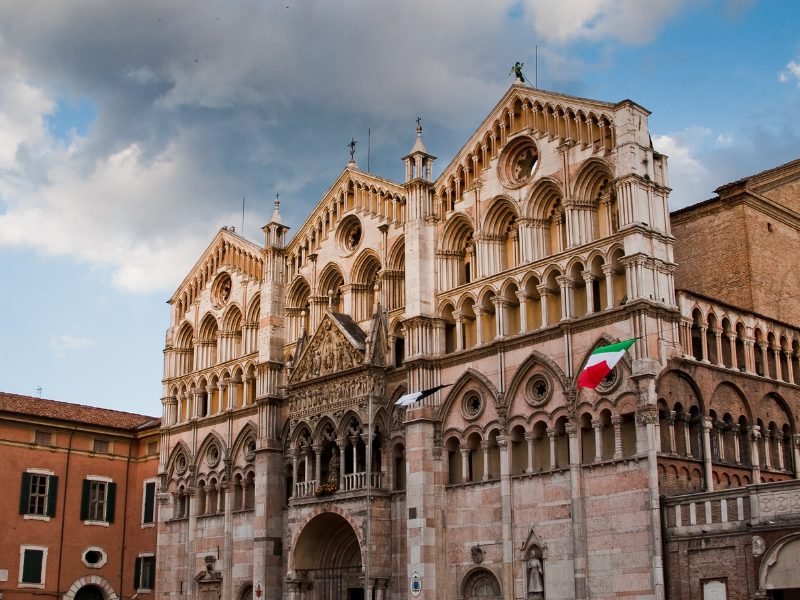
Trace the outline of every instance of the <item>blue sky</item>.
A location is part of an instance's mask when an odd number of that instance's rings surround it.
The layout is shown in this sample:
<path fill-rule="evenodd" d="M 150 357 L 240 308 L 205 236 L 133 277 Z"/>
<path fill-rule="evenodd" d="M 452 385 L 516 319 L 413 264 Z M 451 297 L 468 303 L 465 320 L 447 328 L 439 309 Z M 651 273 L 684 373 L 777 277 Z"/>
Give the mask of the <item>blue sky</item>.
<path fill-rule="evenodd" d="M 356 159 L 366 169 L 367 129 L 371 130 L 370 170 L 388 178 L 401 178 L 401 158 L 413 144 L 416 116 L 423 116 L 426 145 L 443 168 L 511 83 L 509 67 L 519 59 L 532 79 L 537 44 L 540 88 L 611 101 L 630 98 L 651 110 L 650 128 L 656 148 L 669 156 L 672 208 L 707 199 L 720 184 L 798 158 L 800 143 L 800 3 L 789 0 L 493 0 L 413 0 L 391 3 L 345 0 L 142 1 L 117 3 L 89 0 L 58 4 L 37 0 L 22 3 L 0 0 L 0 185 L 0 271 L 5 282 L 0 295 L 0 390 L 61 400 L 160 415 L 162 351 L 169 314 L 165 302 L 221 225 L 241 226 L 242 197 L 246 197 L 244 235 L 257 241 L 279 191 L 284 217 L 294 230 L 346 164 L 350 137 L 359 141 Z"/>

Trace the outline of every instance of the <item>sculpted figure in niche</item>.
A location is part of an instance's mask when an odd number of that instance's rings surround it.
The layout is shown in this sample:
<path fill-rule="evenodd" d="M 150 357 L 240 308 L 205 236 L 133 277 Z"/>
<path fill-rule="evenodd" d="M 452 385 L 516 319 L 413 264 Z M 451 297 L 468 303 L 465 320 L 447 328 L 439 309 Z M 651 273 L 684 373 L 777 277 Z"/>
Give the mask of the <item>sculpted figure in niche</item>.
<path fill-rule="evenodd" d="M 313 356 L 312 363 L 312 375 L 319 375 L 320 371 L 321 361 L 321 357 L 319 351 L 315 351 Z"/>
<path fill-rule="evenodd" d="M 333 452 L 331 458 L 329 462 L 328 473 L 328 482 L 331 483 L 338 484 L 339 476 L 339 464 L 338 449 L 334 445 Z"/>
<path fill-rule="evenodd" d="M 532 550 L 526 563 L 527 575 L 527 596 L 528 600 L 540 600 L 544 598 L 544 578 L 543 569 L 541 561 L 536 555 L 534 550 Z"/>

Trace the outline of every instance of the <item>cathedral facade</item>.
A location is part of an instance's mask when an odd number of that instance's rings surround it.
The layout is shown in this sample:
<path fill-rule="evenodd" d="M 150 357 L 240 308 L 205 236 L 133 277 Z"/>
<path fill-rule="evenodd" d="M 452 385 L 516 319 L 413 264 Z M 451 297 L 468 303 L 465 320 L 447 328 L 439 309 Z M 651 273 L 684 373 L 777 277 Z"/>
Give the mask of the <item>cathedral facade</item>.
<path fill-rule="evenodd" d="M 352 160 L 292 237 L 277 206 L 258 245 L 223 227 L 172 296 L 165 351 L 157 555 L 158 597 L 243 599 L 470 598 L 543 599 L 700 597 L 691 590 L 727 590 L 721 598 L 769 597 L 769 581 L 756 582 L 757 561 L 731 567 L 730 575 L 721 574 L 728 555 L 701 555 L 709 574 L 695 581 L 697 552 L 688 551 L 703 528 L 770 527 L 750 498 L 765 486 L 788 491 L 796 474 L 800 332 L 787 316 L 720 297 L 707 285 L 677 287 L 675 247 L 681 243 L 669 213 L 667 158 L 651 148 L 647 110 L 630 100 L 608 103 L 533 89 L 514 83 L 439 176 L 433 177 L 434 156 L 424 146 L 421 125 L 405 164 L 404 182 L 393 182 L 363 171 Z M 577 389 L 576 377 L 595 347 L 634 338 L 630 352 L 595 390 Z M 404 394 L 445 386 L 407 407 L 395 404 Z M 706 216 L 705 209 L 680 215 L 681 233 Z M 785 216 L 775 224 L 795 237 L 800 226 Z M 800 180 L 798 166 L 776 186 Z M 686 260 L 704 273 L 701 255 Z"/>

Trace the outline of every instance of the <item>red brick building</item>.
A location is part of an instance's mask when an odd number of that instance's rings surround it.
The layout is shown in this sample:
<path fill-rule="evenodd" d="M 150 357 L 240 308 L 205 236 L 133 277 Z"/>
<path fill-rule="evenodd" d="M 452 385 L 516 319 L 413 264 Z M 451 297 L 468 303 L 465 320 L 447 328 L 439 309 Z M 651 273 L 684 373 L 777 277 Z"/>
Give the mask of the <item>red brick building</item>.
<path fill-rule="evenodd" d="M 159 418 L 0 392 L 0 449 L 4 458 L 0 472 L 0 486 L 6 496 L 0 522 L 3 543 L 0 552 L 0 596 L 5 600 L 23 600 L 47 597 L 69 600 L 117 600 L 138 594 L 141 599 L 154 591 L 156 538 L 156 477 L 159 449 Z"/>

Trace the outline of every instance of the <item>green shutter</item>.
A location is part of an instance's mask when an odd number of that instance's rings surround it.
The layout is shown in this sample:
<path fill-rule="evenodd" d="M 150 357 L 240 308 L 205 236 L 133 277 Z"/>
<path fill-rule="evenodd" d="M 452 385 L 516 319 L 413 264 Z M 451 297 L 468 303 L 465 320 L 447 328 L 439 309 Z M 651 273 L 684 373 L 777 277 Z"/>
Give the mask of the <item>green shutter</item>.
<path fill-rule="evenodd" d="M 23 471 L 22 476 L 19 512 L 21 514 L 27 514 L 28 512 L 29 496 L 31 484 L 31 474 Z"/>
<path fill-rule="evenodd" d="M 54 475 L 49 477 L 48 486 L 48 498 L 46 514 L 50 517 L 54 517 L 56 513 L 58 481 L 58 477 Z"/>
<path fill-rule="evenodd" d="M 43 555 L 43 551 L 39 550 L 25 549 L 23 557 L 23 562 L 22 583 L 28 583 L 39 584 L 41 582 Z"/>
<path fill-rule="evenodd" d="M 141 575 L 142 561 L 142 557 L 137 557 L 135 560 L 134 586 L 134 590 L 138 590 L 140 587 Z"/>
<path fill-rule="evenodd" d="M 90 491 L 91 481 L 85 479 L 82 483 L 82 492 L 80 512 L 80 519 L 84 521 L 89 520 L 89 513 Z"/>
<path fill-rule="evenodd" d="M 144 508 L 143 523 L 154 523 L 155 492 L 155 482 L 148 482 L 145 486 Z"/>
<path fill-rule="evenodd" d="M 109 524 L 114 522 L 115 508 L 116 488 L 116 484 L 112 482 L 107 483 L 106 514 L 106 520 Z"/>

